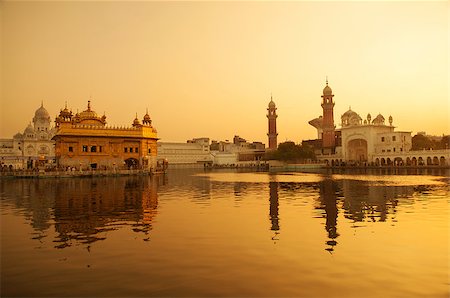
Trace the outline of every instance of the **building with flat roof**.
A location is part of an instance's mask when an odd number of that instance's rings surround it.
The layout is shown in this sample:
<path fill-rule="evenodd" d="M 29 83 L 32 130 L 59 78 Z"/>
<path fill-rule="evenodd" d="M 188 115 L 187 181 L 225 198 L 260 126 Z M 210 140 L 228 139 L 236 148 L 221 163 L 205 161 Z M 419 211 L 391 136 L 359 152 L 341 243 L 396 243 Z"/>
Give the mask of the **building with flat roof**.
<path fill-rule="evenodd" d="M 87 109 L 80 113 L 74 114 L 65 107 L 61 111 L 55 121 L 57 130 L 53 139 L 55 143 L 56 162 L 59 168 L 73 167 L 80 169 L 120 169 L 124 168 L 135 169 L 147 169 L 151 170 L 156 168 L 157 149 L 157 130 L 152 126 L 152 122 L 148 112 L 143 116 L 142 124 L 136 116 L 130 127 L 106 126 L 106 115 L 98 116 L 96 112 L 91 109 L 90 101 L 88 101 Z"/>

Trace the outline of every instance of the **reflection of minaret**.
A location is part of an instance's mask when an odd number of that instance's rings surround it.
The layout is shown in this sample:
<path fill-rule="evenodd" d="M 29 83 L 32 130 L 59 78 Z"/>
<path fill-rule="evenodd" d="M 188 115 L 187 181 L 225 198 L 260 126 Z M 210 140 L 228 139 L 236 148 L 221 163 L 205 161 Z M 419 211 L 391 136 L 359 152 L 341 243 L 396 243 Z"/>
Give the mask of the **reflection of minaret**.
<path fill-rule="evenodd" d="M 277 134 L 278 136 L 276 125 L 276 120 L 278 116 L 277 117 L 276 111 L 277 109 L 274 102 L 273 103 L 272 96 L 271 97 L 271 101 L 270 101 L 267 109 L 268 111 L 267 117 L 268 119 L 268 134 L 267 132 L 269 144 L 268 148 L 273 150 L 277 149 Z"/>
<path fill-rule="evenodd" d="M 325 227 L 328 233 L 328 238 L 330 239 L 326 243 L 332 247 L 325 249 L 331 252 L 335 249 L 332 248 L 338 243 L 334 240 L 340 235 L 337 232 L 337 217 L 338 215 L 337 200 L 335 192 L 335 182 L 330 179 L 326 179 L 321 182 L 320 188 L 320 192 L 321 202 L 324 208 L 326 215 L 326 222 Z"/>
<path fill-rule="evenodd" d="M 278 213 L 279 209 L 278 192 L 278 182 L 271 182 L 269 183 L 270 195 L 270 214 L 269 212 L 271 223 L 271 230 L 276 231 L 280 230 L 279 229 L 279 220 Z"/>

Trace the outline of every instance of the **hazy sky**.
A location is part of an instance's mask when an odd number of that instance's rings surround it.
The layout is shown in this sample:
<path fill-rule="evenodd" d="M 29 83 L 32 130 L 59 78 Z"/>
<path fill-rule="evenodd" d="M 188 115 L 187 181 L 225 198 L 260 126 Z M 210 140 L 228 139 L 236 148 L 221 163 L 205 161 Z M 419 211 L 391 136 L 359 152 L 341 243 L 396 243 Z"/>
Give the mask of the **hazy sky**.
<path fill-rule="evenodd" d="M 131 125 L 136 112 L 141 120 L 147 108 L 162 141 L 185 141 L 190 138 L 206 136 L 218 140 L 232 139 L 235 134 L 252 141 L 268 143 L 266 109 L 272 92 L 278 111 L 279 142 L 289 139 L 297 142 L 316 137 L 316 130 L 307 122 L 322 114 L 320 103 L 326 75 L 335 96 L 335 123 L 340 128 L 340 116 L 350 107 L 364 118 L 369 112 L 373 117 L 381 112 L 386 118 L 391 114 L 399 130 L 442 135 L 449 133 L 449 2 L 129 2 L 19 2 L 1 1 L 0 5 L 1 29 L 1 88 L 0 137 L 9 138 L 26 127 L 43 100 L 53 120 L 66 101 L 74 112 L 86 109 L 87 101 L 92 96 L 92 108 L 101 115 L 105 111 L 109 125 Z"/>

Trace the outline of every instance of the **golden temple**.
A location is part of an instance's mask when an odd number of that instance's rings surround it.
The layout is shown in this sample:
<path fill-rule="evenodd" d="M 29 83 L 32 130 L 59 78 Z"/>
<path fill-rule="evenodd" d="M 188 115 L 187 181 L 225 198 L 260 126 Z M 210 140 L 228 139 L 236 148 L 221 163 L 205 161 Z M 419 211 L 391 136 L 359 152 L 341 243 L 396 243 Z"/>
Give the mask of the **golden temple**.
<path fill-rule="evenodd" d="M 157 147 L 157 131 L 152 125 L 151 119 L 147 112 L 143 118 L 142 123 L 138 120 L 137 115 L 130 127 L 118 127 L 106 125 L 106 116 L 98 116 L 96 112 L 91 109 L 90 101 L 88 101 L 87 109 L 80 113 L 74 114 L 67 109 L 67 104 L 60 112 L 55 121 L 57 130 L 53 140 L 55 140 L 55 155 L 58 168 L 68 168 L 80 170 L 85 169 L 146 169 L 151 170 L 156 167 Z"/>

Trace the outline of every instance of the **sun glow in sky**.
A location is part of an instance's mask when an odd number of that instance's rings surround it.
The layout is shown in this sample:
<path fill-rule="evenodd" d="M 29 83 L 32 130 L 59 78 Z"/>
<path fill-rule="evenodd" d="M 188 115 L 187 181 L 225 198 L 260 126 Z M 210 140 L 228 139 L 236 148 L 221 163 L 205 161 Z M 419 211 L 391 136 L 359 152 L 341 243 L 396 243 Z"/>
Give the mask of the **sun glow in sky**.
<path fill-rule="evenodd" d="M 272 94 L 278 109 L 278 141 L 292 140 L 297 142 L 316 137 L 316 130 L 307 122 L 322 114 L 320 103 L 326 75 L 335 96 L 335 124 L 340 128 L 340 116 L 350 107 L 365 119 L 368 112 L 373 117 L 380 113 L 387 117 L 392 115 L 399 130 L 441 135 L 449 133 L 449 25 L 449 2 L 138 2 L 22 2 L 4 1 L 0 3 L 1 33 L 1 62 L 0 137 L 9 138 L 24 130 L 42 101 L 53 119 L 65 103 L 75 112 L 84 110 L 90 97 L 93 110 L 100 114 L 105 111 L 109 125 L 131 125 L 136 112 L 141 120 L 147 108 L 162 141 L 185 141 L 194 137 L 209 137 L 216 140 L 232 139 L 235 134 L 252 141 L 261 141 L 267 144 L 267 105 Z"/>

